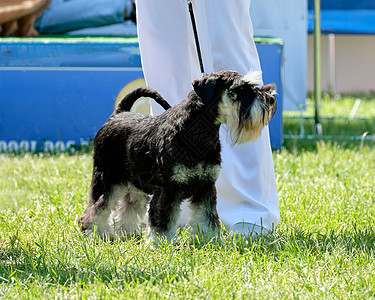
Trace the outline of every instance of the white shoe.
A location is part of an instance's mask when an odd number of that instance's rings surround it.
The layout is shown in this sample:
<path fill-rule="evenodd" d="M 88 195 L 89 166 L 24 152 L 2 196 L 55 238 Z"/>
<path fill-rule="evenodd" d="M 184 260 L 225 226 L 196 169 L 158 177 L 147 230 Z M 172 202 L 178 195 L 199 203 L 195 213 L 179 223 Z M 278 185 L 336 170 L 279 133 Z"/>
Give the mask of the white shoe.
<path fill-rule="evenodd" d="M 264 235 L 270 232 L 269 231 L 269 230 L 263 227 L 252 223 L 244 222 L 239 222 L 235 224 L 229 229 L 229 232 L 232 237 L 234 234 L 239 235 L 241 235 L 247 237 L 254 237 Z"/>

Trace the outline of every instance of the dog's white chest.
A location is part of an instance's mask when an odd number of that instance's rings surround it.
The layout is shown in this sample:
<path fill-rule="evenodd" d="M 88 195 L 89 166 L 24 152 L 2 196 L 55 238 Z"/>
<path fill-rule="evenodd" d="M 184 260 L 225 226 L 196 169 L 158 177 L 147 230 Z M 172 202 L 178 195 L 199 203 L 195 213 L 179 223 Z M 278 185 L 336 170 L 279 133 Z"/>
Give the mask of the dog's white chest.
<path fill-rule="evenodd" d="M 216 181 L 219 175 L 220 169 L 220 165 L 208 165 L 200 163 L 193 167 L 194 168 L 189 168 L 182 164 L 177 164 L 173 169 L 173 174 L 171 178 L 174 182 L 181 184 L 187 183 L 193 180 L 203 180 Z"/>

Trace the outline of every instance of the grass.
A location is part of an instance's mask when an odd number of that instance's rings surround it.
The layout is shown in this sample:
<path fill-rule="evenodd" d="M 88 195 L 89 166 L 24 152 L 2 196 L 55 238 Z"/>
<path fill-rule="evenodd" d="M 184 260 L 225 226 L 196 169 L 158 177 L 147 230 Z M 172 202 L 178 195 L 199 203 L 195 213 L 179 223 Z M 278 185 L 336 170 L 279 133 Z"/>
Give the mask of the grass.
<path fill-rule="evenodd" d="M 319 106 L 320 114 L 320 122 L 322 125 L 322 135 L 317 138 L 314 135 L 314 126 L 315 122 L 314 117 L 314 101 L 310 96 L 307 100 L 307 109 L 303 112 L 288 111 L 283 113 L 284 131 L 284 147 L 298 151 L 302 149 L 316 149 L 316 144 L 322 140 L 327 140 L 345 147 L 366 145 L 372 147 L 375 145 L 375 94 L 363 95 L 358 94 L 330 97 L 327 93 L 322 97 L 322 101 Z M 350 118 L 352 112 L 356 102 L 356 100 L 360 100 L 358 108 L 355 112 L 354 118 Z"/>
<path fill-rule="evenodd" d="M 263 299 L 275 298 L 300 299 L 341 299 L 345 298 L 362 299 L 375 298 L 375 171 L 375 152 L 372 144 L 313 140 L 306 141 L 288 140 L 282 149 L 274 152 L 274 160 L 282 221 L 272 234 L 256 239 L 229 236 L 225 230 L 219 240 L 192 241 L 186 231 L 180 232 L 176 244 L 163 244 L 160 248 L 152 250 L 141 240 L 116 241 L 112 243 L 84 238 L 75 222 L 85 206 L 92 168 L 90 154 L 65 155 L 29 154 L 18 155 L 8 154 L 0 156 L 0 298 L 7 299 L 52 298 L 77 299 L 165 299 Z M 375 115 L 370 100 L 360 105 L 369 105 L 360 115 L 371 118 Z M 293 116 L 291 112 L 285 119 L 284 124 L 293 131 Z M 324 102 L 323 114 L 331 106 L 338 105 Z M 349 111 L 353 101 L 345 99 Z M 352 130 L 349 123 L 345 130 Z"/>

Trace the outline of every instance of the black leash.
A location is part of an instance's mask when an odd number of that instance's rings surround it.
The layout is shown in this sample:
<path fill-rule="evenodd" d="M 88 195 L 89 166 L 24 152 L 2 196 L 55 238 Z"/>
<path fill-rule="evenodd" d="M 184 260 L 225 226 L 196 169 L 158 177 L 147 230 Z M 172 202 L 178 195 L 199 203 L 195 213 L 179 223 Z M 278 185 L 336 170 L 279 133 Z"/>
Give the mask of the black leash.
<path fill-rule="evenodd" d="M 195 41 L 197 52 L 198 57 L 200 66 L 200 69 L 203 77 L 205 74 L 202 57 L 201 53 L 200 46 L 199 42 L 197 29 L 195 19 L 192 2 L 191 0 L 187 0 L 188 4 L 191 21 L 194 34 Z"/>

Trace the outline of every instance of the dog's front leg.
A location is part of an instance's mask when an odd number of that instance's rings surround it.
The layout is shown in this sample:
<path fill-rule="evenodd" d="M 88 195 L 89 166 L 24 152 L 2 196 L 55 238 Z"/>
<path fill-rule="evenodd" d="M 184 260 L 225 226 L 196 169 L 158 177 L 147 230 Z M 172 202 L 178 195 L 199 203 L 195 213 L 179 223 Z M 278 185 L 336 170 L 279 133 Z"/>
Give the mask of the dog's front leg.
<path fill-rule="evenodd" d="M 192 196 L 190 200 L 191 216 L 189 223 L 192 229 L 194 234 L 199 232 L 207 234 L 213 236 L 220 227 L 220 223 L 218 214 L 216 206 L 217 200 L 216 194 L 217 194 L 215 185 L 214 184 L 210 185 L 207 185 L 200 189 Z"/>
<path fill-rule="evenodd" d="M 148 216 L 148 222 L 146 231 L 147 235 L 147 243 L 154 242 L 157 244 L 164 238 L 168 241 L 171 241 L 176 235 L 178 219 L 179 219 L 181 210 L 180 207 L 182 200 L 179 192 L 177 192 L 171 188 L 166 189 L 157 187 L 155 190 L 150 204 Z"/>

